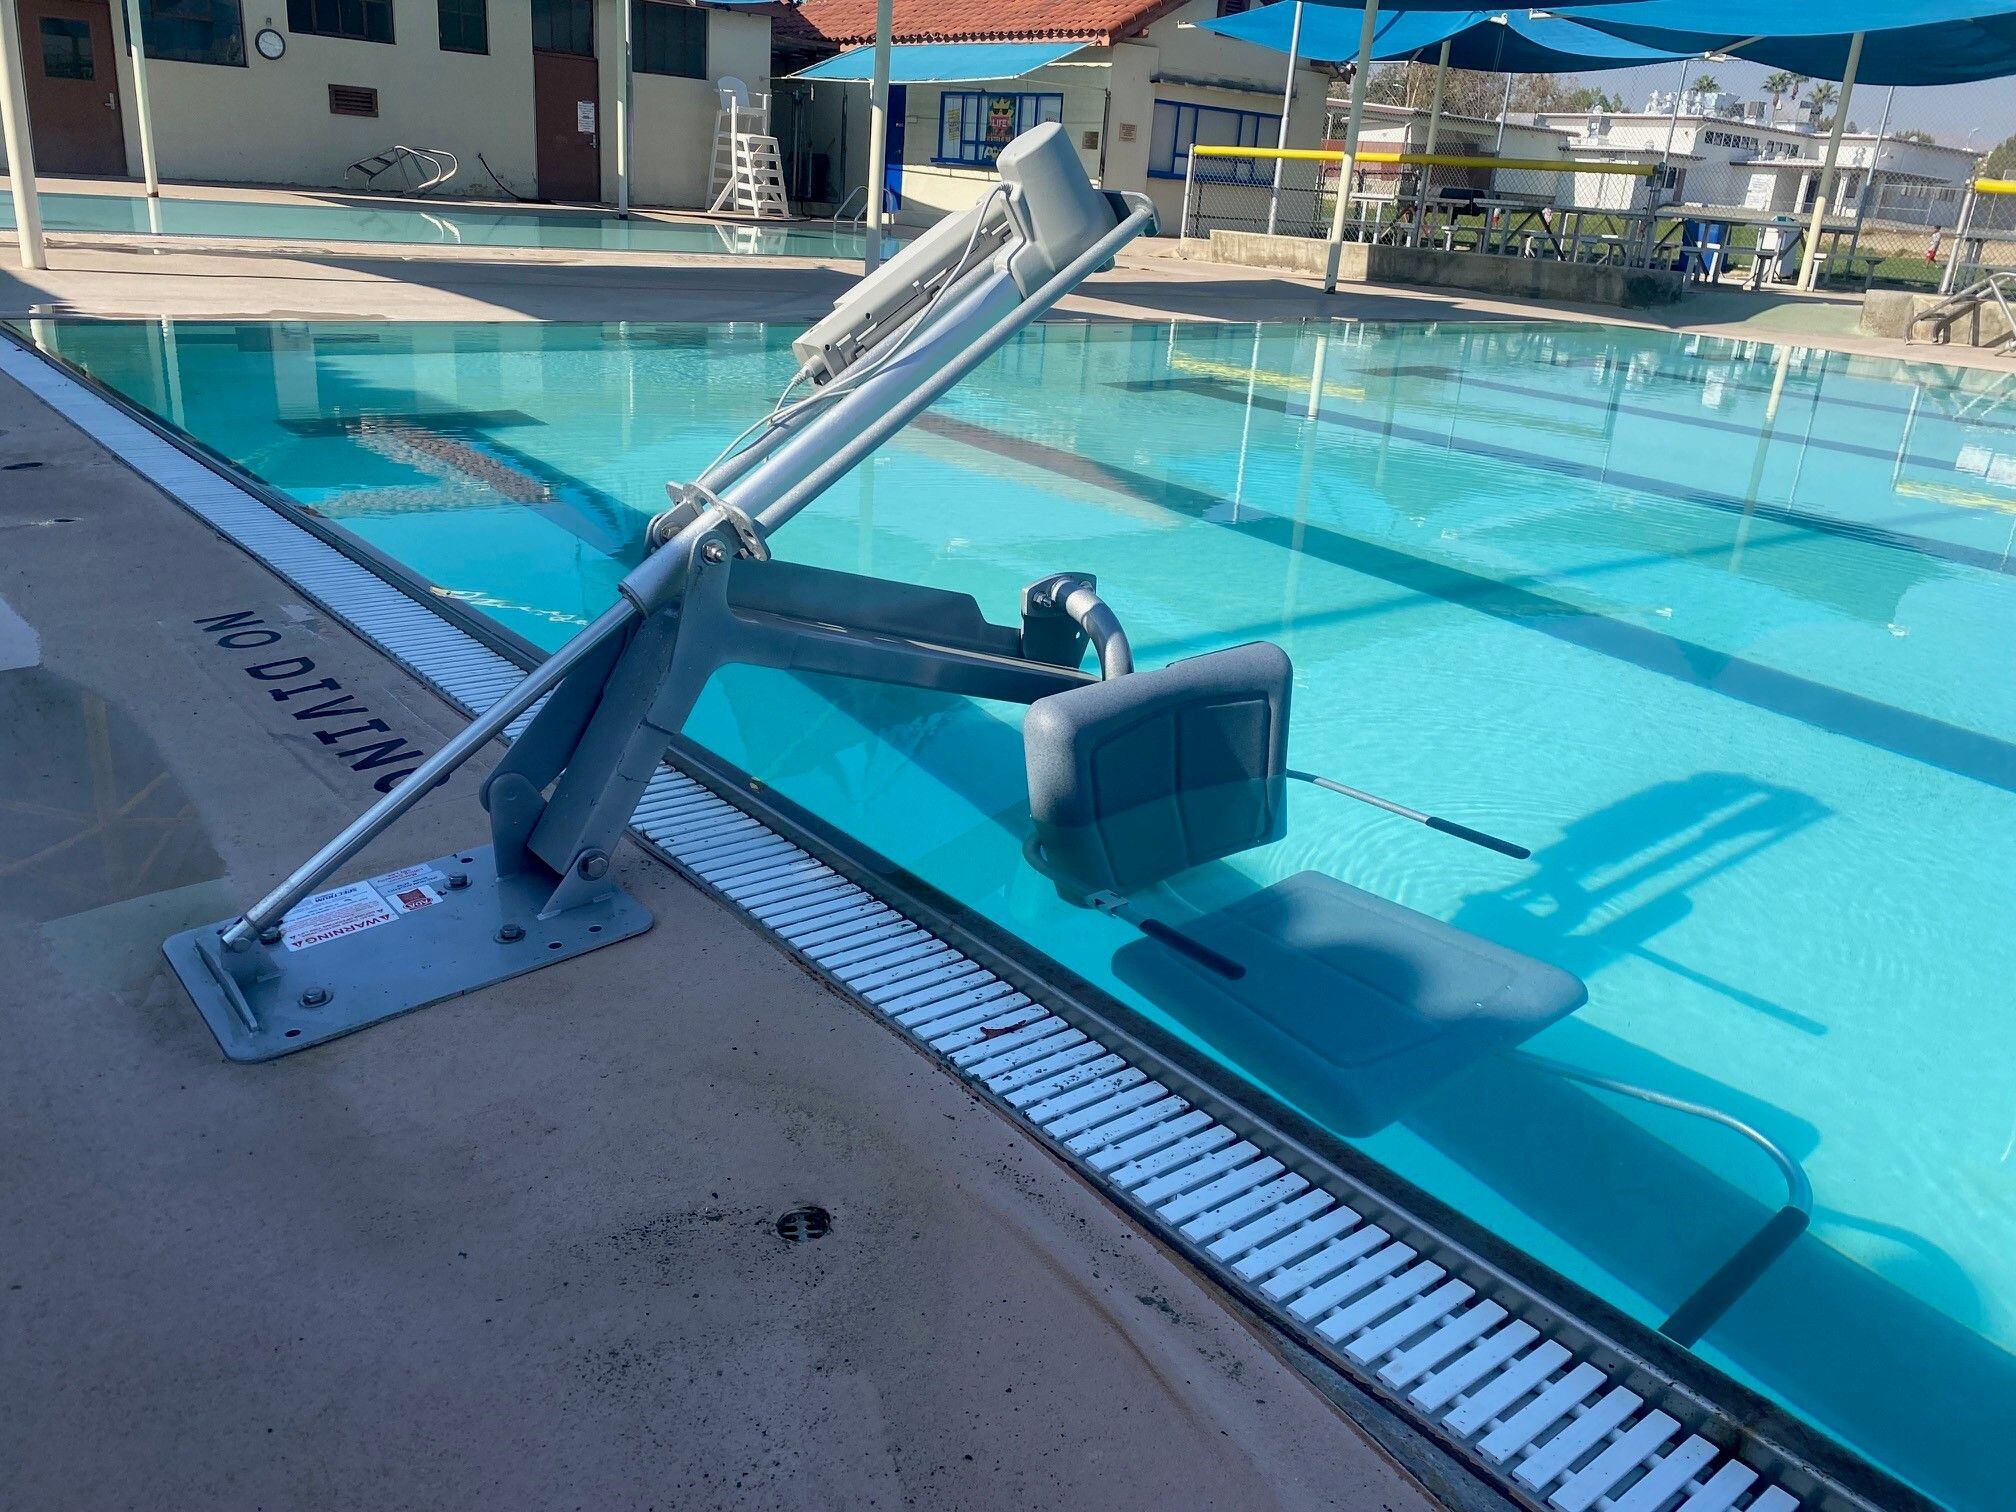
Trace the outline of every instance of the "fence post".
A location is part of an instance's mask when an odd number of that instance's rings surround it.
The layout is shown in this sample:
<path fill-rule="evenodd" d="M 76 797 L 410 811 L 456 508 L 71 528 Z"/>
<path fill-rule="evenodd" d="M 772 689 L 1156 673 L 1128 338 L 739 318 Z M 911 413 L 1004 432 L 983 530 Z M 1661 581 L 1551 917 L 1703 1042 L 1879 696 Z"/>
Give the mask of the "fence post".
<path fill-rule="evenodd" d="M 1977 199 L 1977 193 L 1970 183 L 1964 197 L 1955 228 L 1953 244 L 1939 289 L 1941 296 L 1953 294 L 1963 245 L 1969 232 Z"/>
<path fill-rule="evenodd" d="M 1193 149 L 1186 157 L 1186 165 L 1182 212 L 1179 224 L 1179 244 L 1189 238 L 1190 234 L 1196 155 L 1193 142 Z"/>

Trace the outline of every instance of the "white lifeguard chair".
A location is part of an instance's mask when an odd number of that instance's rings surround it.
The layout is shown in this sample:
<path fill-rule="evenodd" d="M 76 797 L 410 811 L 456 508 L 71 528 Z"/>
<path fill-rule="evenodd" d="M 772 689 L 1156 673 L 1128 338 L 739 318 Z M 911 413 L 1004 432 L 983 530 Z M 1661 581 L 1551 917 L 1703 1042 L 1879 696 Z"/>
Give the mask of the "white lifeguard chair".
<path fill-rule="evenodd" d="M 770 95 L 751 92 L 745 81 L 728 75 L 716 83 L 719 98 L 710 184 L 709 213 L 743 214 L 756 219 L 790 219 L 791 213 L 784 185 L 778 142 L 770 132 Z"/>

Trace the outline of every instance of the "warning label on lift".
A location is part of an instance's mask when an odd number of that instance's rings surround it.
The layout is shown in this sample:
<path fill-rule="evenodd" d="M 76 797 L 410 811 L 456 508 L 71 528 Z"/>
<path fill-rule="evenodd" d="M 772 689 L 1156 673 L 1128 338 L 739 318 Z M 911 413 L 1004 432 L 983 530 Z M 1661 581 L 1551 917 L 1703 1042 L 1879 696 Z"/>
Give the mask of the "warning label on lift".
<path fill-rule="evenodd" d="M 282 945 L 293 952 L 372 929 L 439 902 L 444 875 L 430 865 L 422 864 L 313 895 L 288 912 L 282 922 Z"/>

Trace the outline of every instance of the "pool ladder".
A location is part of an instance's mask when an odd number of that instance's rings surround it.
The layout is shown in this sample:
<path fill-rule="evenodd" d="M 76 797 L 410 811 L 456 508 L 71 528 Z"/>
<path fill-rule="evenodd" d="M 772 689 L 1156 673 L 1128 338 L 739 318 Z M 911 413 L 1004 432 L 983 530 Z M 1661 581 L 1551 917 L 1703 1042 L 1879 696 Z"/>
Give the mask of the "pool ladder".
<path fill-rule="evenodd" d="M 349 165 L 345 173 L 360 178 L 362 188 L 374 191 L 388 191 L 419 197 L 452 180 L 459 171 L 459 159 L 447 149 L 418 149 L 403 145 L 395 146 Z"/>
<path fill-rule="evenodd" d="M 2009 290 L 2016 289 L 2016 271 L 2003 270 L 1992 272 L 1913 318 L 1907 330 L 1907 344 L 1916 339 L 1919 326 L 1928 323 L 1933 325 L 1932 340 L 1938 344 L 1949 344 L 1953 326 L 1962 319 L 1973 317 L 1973 345 L 1991 350 L 2009 347 L 2016 338 L 2016 319 L 2007 296 Z M 1992 300 L 2003 317 L 2004 329 L 2000 335 L 1985 343 L 1980 340 L 1979 321 L 1981 309 Z"/>

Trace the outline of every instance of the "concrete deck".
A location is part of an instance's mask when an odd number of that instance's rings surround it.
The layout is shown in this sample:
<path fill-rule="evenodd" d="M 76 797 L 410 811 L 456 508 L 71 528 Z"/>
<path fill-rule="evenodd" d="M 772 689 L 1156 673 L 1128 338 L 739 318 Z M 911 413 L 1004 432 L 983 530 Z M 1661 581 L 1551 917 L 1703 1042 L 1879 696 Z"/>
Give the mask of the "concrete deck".
<path fill-rule="evenodd" d="M 335 243 L 244 242 L 51 233 L 49 270 L 22 270 L 10 254 L 0 256 L 0 317 L 47 313 L 143 318 L 541 320 L 741 320 L 810 321 L 859 273 L 853 262 L 774 258 Z M 1182 244 L 1166 238 L 1128 248 L 1116 268 L 1089 281 L 1058 309 L 1066 317 L 1094 319 L 1588 321 L 1750 341 L 1781 341 L 1863 355 L 2007 372 L 2009 356 L 1960 347 L 1913 345 L 1858 330 L 1859 295 L 1691 289 L 1678 304 L 1642 310 L 1385 285 L 1347 285 L 1326 296 L 1318 278 L 1191 259 Z M 330 193 L 167 185 L 167 195 L 292 203 L 359 203 Z M 129 194 L 136 186 L 102 181 L 44 180 L 46 189 Z M 654 219 L 701 220 L 660 211 Z M 0 232 L 0 247 L 12 247 L 12 232 Z"/>
<path fill-rule="evenodd" d="M 0 1363 L 0 1506 L 11 1508 L 1026 1507 L 1325 1507 L 1426 1512 L 1432 1499 L 1216 1293 L 959 1085 L 668 871 L 626 849 L 620 875 L 658 918 L 648 936 L 266 1066 L 228 1065 L 159 957 L 162 936 L 233 912 L 369 801 L 370 786 L 304 733 L 243 669 L 278 653 L 307 656 L 404 737 L 430 749 L 459 722 L 453 711 L 17 388 L 0 380 L 0 1025 Z M 473 769 L 427 800 L 355 869 L 370 872 L 482 838 Z M 195 622 L 245 608 L 285 631 L 281 646 L 231 652 Z M 779 1212 L 810 1201 L 836 1215 L 827 1238 L 792 1246 L 773 1230 Z"/>

